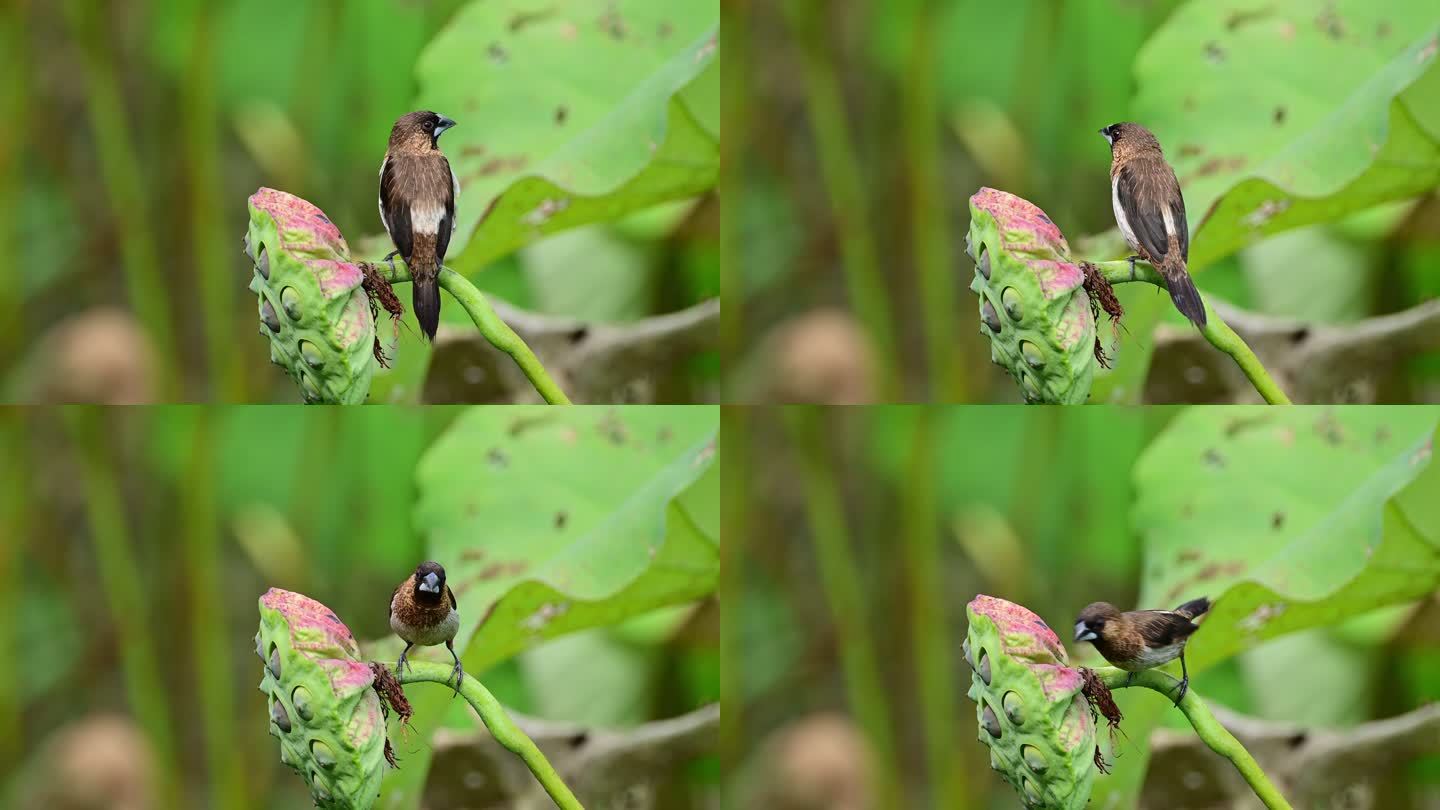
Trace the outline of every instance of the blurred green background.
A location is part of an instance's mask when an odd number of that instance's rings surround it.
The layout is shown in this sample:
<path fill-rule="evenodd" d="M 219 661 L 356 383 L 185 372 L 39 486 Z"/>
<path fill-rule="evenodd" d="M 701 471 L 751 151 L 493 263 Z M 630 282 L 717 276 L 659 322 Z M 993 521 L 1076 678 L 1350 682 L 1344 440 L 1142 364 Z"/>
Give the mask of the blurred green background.
<path fill-rule="evenodd" d="M 1020 390 L 990 359 L 970 284 L 975 265 L 963 254 L 970 196 L 984 185 L 1017 194 L 1039 205 L 1061 228 L 1077 255 L 1100 261 L 1123 256 L 1109 201 L 1109 147 L 1096 130 L 1117 121 L 1137 120 L 1155 131 L 1183 185 L 1192 233 L 1191 267 L 1200 290 L 1242 309 L 1231 321 L 1299 402 L 1408 402 L 1440 399 L 1434 353 L 1440 342 L 1440 199 L 1440 70 L 1435 63 L 1440 11 L 1426 0 L 1308 2 L 1161 0 L 823 2 L 732 0 L 723 5 L 732 69 L 726 72 L 725 217 L 727 307 L 722 325 L 729 401 L 845 402 L 902 401 L 1019 402 Z M 1232 364 L 1195 336 L 1153 287 L 1128 283 L 1116 288 L 1127 312 L 1120 335 L 1101 330 L 1117 369 L 1098 378 L 1091 401 L 1199 403 L 1255 398 Z"/>
<path fill-rule="evenodd" d="M 510 710 L 528 716 L 531 732 L 589 806 L 605 806 L 595 792 L 623 791 L 645 807 L 701 808 L 717 802 L 718 606 L 719 480 L 717 407 L 417 408 L 332 409 L 154 407 L 142 409 L 0 409 L 0 645 L 9 663 L 8 687 L 0 692 L 0 806 L 29 810 L 310 807 L 305 782 L 281 764 L 270 726 L 252 639 L 258 624 L 257 600 L 270 586 L 298 591 L 329 605 L 362 642 L 367 659 L 394 662 L 403 646 L 387 626 L 389 594 L 425 558 L 443 562 L 464 620 L 456 646 L 467 666 Z M 496 777 L 515 761 L 507 751 L 493 769 L 464 742 L 481 727 L 466 703 L 444 689 L 412 685 L 413 728 L 388 728 L 402 767 L 386 774 L 380 807 L 532 807 L 516 790 L 533 784 Z M 648 731 L 654 739 L 626 749 L 632 761 L 583 759 Z M 684 740 L 651 721 L 680 719 Z M 450 660 L 441 646 L 420 653 L 424 660 Z"/>
<path fill-rule="evenodd" d="M 1240 714 L 1226 725 L 1269 730 L 1269 742 L 1248 744 L 1265 769 L 1291 793 L 1293 806 L 1419 810 L 1440 802 L 1440 635 L 1440 513 L 1440 470 L 1430 458 L 1440 412 L 1432 408 L 1056 408 L 877 406 L 725 410 L 727 567 L 722 754 L 736 806 L 779 809 L 1013 808 L 1021 798 L 989 768 L 962 651 L 966 603 L 981 593 L 1023 604 L 1055 628 L 1075 665 L 1102 666 L 1098 653 L 1067 635 L 1083 605 L 1104 599 L 1127 609 L 1171 607 L 1206 594 L 1217 603 L 1186 651 L 1193 688 L 1213 706 Z M 1115 692 L 1125 717 L 1118 736 L 1102 743 L 1115 772 L 1098 777 L 1091 807 L 1180 809 L 1250 806 L 1230 764 L 1201 746 L 1181 715 L 1159 694 L 1131 688 Z M 1397 715 L 1421 723 L 1410 738 L 1347 751 L 1343 743 Z"/>
<path fill-rule="evenodd" d="M 391 248 L 376 213 L 377 175 L 393 120 L 413 109 L 435 107 L 460 122 L 441 143 L 461 179 L 460 222 L 447 262 L 489 293 L 525 311 L 566 319 L 576 337 L 535 347 L 559 377 L 588 347 L 577 329 L 586 324 L 642 325 L 660 314 L 687 312 L 700 326 L 643 340 L 649 363 L 613 354 L 592 359 L 606 384 L 576 391 L 576 401 L 715 401 L 718 389 L 715 312 L 719 291 L 718 213 L 713 191 L 718 170 L 719 107 L 718 6 L 713 0 L 676 7 L 664 2 L 399 0 L 34 2 L 13 0 L 0 7 L 0 114 L 9 122 L 0 138 L 0 234 L 12 248 L 9 291 L 0 304 L 0 400 L 15 402 L 299 402 L 298 389 L 269 364 L 240 241 L 247 223 L 246 198 L 263 185 L 308 198 L 339 225 L 357 259 L 377 259 Z M 397 331 L 382 323 L 381 339 L 398 344 L 395 369 L 376 380 L 374 401 L 485 402 L 520 398 L 491 366 L 508 369 L 453 303 L 444 310 L 456 338 L 432 352 L 409 316 Z"/>

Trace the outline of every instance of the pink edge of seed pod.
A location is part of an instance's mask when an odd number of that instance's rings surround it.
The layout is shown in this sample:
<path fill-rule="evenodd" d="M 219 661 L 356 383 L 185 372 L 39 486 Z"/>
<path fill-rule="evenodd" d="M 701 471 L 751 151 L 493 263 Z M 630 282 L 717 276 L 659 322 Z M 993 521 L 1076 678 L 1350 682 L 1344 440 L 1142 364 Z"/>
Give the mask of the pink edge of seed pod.
<path fill-rule="evenodd" d="M 250 204 L 273 219 L 286 251 L 303 260 L 316 277 L 322 293 L 328 298 L 340 297 L 361 285 L 364 275 L 358 265 L 348 261 L 350 254 L 347 243 L 336 225 L 318 207 L 306 200 L 283 191 L 263 187 L 250 197 Z"/>
<path fill-rule="evenodd" d="M 1043 293 L 1052 299 L 1069 293 L 1084 284 L 1084 273 L 1078 265 L 1069 261 L 1070 251 L 1067 241 L 1058 227 L 1042 209 L 1025 199 L 1009 193 L 982 186 L 970 199 L 972 206 L 989 214 L 996 221 L 996 230 L 1004 241 L 1004 248 L 1027 262 L 1038 279 Z M 1046 258 L 1047 253 L 1056 258 Z"/>
<path fill-rule="evenodd" d="M 1078 669 L 1067 666 L 1068 657 L 1065 649 L 1054 632 L 1038 615 L 1021 605 L 981 593 L 970 602 L 969 607 L 975 614 L 989 618 L 995 625 L 1006 654 L 1024 662 L 1035 673 L 1048 697 L 1076 694 L 1083 686 L 1083 679 Z"/>
<path fill-rule="evenodd" d="M 292 649 L 297 653 L 310 658 L 325 670 L 336 692 L 341 693 L 369 687 L 373 681 L 373 673 L 368 664 L 361 660 L 358 644 L 348 627 L 325 605 L 305 595 L 272 587 L 262 598 L 262 603 L 285 617 L 290 632 Z"/>

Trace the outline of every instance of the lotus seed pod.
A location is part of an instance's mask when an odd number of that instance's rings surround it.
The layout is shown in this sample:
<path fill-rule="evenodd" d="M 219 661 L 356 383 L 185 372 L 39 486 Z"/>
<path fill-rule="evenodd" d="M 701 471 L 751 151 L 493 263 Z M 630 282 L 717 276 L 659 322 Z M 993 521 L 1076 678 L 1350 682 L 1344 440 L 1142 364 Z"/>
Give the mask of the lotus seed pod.
<path fill-rule="evenodd" d="M 1055 633 L 1034 612 L 1004 600 L 979 594 L 967 607 L 969 626 L 965 647 L 965 658 L 972 670 L 972 684 L 968 696 L 977 703 L 978 739 L 990 748 L 992 766 L 1017 791 L 1026 807 L 1050 810 L 1077 810 L 1087 806 L 1095 776 L 1095 731 L 1087 701 L 1082 695 L 1083 681 L 1080 671 L 1066 666 L 1066 653 Z"/>
<path fill-rule="evenodd" d="M 1016 379 L 1027 401 L 1068 404 L 1087 401 L 1095 373 L 1095 324 L 1082 268 L 1071 259 L 1069 247 L 1057 226 L 1036 205 L 1014 195 L 983 187 L 970 199 L 971 225 L 967 237 L 977 266 L 970 288 L 978 294 L 983 333 L 992 341 L 992 358 Z"/>
<path fill-rule="evenodd" d="M 383 754 L 386 734 L 379 698 L 372 686 L 374 673 L 360 658 L 358 645 L 346 626 L 325 605 L 300 594 L 272 588 L 258 601 L 261 619 L 256 651 L 264 663 L 260 689 L 269 700 L 270 733 L 281 741 L 281 761 L 306 779 L 317 807 L 363 810 L 374 806 L 385 765 Z"/>
<path fill-rule="evenodd" d="M 271 360 L 282 366 L 299 385 L 307 402 L 354 403 L 366 401 L 374 371 L 373 345 L 375 329 L 361 268 L 350 261 L 349 248 L 336 226 L 314 205 L 290 194 L 262 187 L 249 200 L 250 222 L 245 245 L 256 266 L 249 288 L 257 294 L 262 334 L 272 342 Z"/>

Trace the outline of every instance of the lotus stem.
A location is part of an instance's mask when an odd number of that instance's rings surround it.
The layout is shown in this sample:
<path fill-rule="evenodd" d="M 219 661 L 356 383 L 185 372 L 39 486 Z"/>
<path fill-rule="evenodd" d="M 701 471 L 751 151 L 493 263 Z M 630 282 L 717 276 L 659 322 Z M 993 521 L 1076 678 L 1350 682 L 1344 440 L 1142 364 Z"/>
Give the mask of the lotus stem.
<path fill-rule="evenodd" d="M 1177 705 L 1195 730 L 1199 738 L 1212 750 L 1231 761 L 1255 793 L 1269 810 L 1291 810 L 1291 805 L 1269 779 L 1253 757 L 1235 737 L 1218 722 L 1194 689 L 1189 689 Z M 1179 689 L 1180 680 L 1154 669 L 1131 673 L 1111 666 L 1093 670 L 1110 689 L 1116 689 L 1137 686 L 1154 690 L 1172 699 Z M 1129 275 L 1128 262 L 1118 262 L 1127 265 L 1125 275 Z"/>
<path fill-rule="evenodd" d="M 1200 330 L 1201 334 L 1217 349 L 1231 356 L 1251 383 L 1268 404 L 1293 404 L 1281 387 L 1277 384 L 1251 349 L 1226 323 L 1202 295 L 1207 322 Z M 1111 285 L 1139 281 L 1166 288 L 1163 277 L 1149 264 L 1139 260 L 1132 266 L 1128 259 L 1095 264 Z"/>

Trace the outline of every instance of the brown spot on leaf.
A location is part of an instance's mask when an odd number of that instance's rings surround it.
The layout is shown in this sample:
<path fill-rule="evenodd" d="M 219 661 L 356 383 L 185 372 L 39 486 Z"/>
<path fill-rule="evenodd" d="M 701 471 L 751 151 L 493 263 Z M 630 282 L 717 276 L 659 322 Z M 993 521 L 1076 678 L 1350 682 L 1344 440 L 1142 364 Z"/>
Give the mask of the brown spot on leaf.
<path fill-rule="evenodd" d="M 1385 38 L 1391 33 L 1391 26 L 1389 22 L 1382 19 L 1377 25 L 1376 34 L 1377 38 Z"/>
<path fill-rule="evenodd" d="M 487 151 L 483 145 L 477 144 L 466 144 L 461 149 L 461 156 L 477 158 L 482 157 Z"/>
<path fill-rule="evenodd" d="M 1272 529 L 1279 530 L 1284 527 L 1286 517 L 1284 511 L 1277 511 L 1272 515 L 1271 522 Z"/>
<path fill-rule="evenodd" d="M 1177 556 L 1177 562 L 1182 564 L 1194 562 L 1200 560 L 1202 556 L 1199 551 L 1192 549 L 1182 549 Z"/>
<path fill-rule="evenodd" d="M 564 529 L 568 521 L 568 513 L 563 510 L 555 512 L 554 519 L 554 527 L 557 529 Z"/>
<path fill-rule="evenodd" d="M 1203 461 L 1209 466 L 1220 468 L 1225 468 L 1225 460 L 1222 454 L 1217 449 L 1211 448 L 1206 450 L 1203 456 Z"/>
<path fill-rule="evenodd" d="M 1218 42 L 1211 41 L 1206 43 L 1204 49 L 1204 53 L 1207 60 L 1214 64 L 1219 64 L 1224 62 L 1226 57 L 1226 51 L 1220 46 Z"/>
<path fill-rule="evenodd" d="M 487 49 L 487 55 L 492 61 L 498 64 L 505 64 L 508 60 L 508 52 L 498 43 L 491 43 Z"/>
<path fill-rule="evenodd" d="M 508 466 L 509 460 L 508 456 L 501 448 L 496 447 L 489 450 L 486 455 L 487 462 L 498 468 L 504 468 Z"/>
<path fill-rule="evenodd" d="M 461 555 L 461 559 L 465 561 L 480 561 L 484 559 L 486 555 L 484 549 L 472 548 L 462 550 Z"/>
<path fill-rule="evenodd" d="M 1273 122 L 1277 125 L 1283 125 L 1286 119 L 1287 112 L 1285 106 L 1281 105 L 1277 105 L 1274 109 L 1272 116 Z"/>
<path fill-rule="evenodd" d="M 1250 11 L 1235 11 L 1228 15 L 1225 22 L 1227 30 L 1233 32 L 1246 25 L 1260 21 L 1272 15 L 1273 11 L 1269 8 L 1262 8 Z"/>
<path fill-rule="evenodd" d="M 518 13 L 513 16 L 508 25 L 509 32 L 517 33 L 529 26 L 542 21 L 554 15 L 554 9 L 543 9 L 538 11 L 526 13 Z"/>
<path fill-rule="evenodd" d="M 528 162 L 528 157 L 520 154 L 508 157 L 496 157 L 491 159 L 470 175 L 470 177 L 484 177 L 503 172 L 517 172 L 524 168 Z"/>
<path fill-rule="evenodd" d="M 1180 157 L 1194 157 L 1203 153 L 1203 149 L 1201 146 L 1189 143 L 1180 145 L 1179 152 Z"/>
<path fill-rule="evenodd" d="M 558 105 L 555 110 L 554 117 L 554 121 L 557 126 L 564 125 L 568 117 L 568 108 L 564 105 Z"/>

